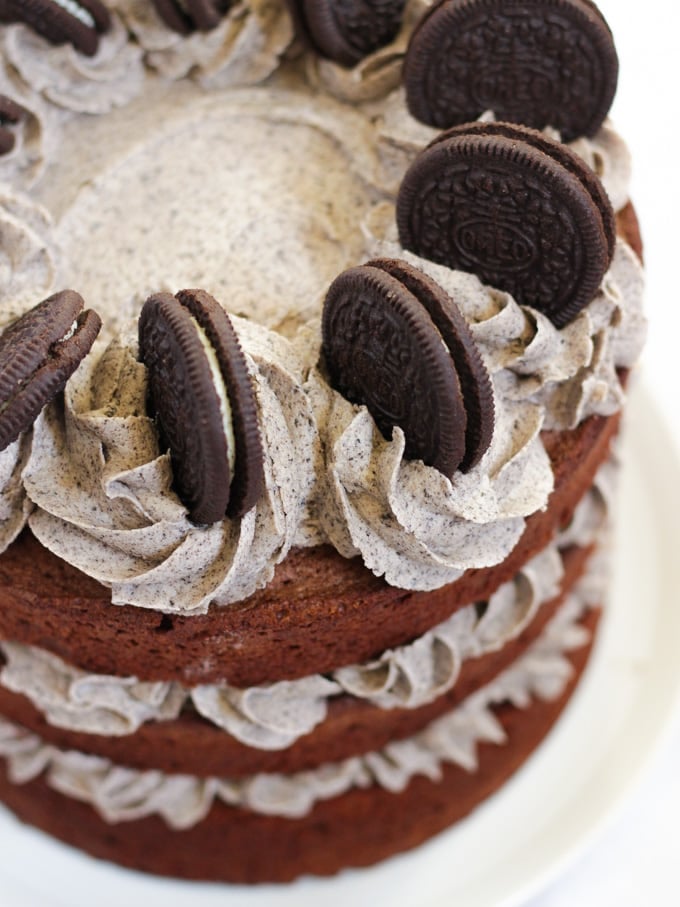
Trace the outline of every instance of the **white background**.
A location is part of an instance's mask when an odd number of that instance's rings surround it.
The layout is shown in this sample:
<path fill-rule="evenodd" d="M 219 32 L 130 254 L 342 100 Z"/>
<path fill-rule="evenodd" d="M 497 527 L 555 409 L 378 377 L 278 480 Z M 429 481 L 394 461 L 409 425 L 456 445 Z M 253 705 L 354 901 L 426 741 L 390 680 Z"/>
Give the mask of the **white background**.
<path fill-rule="evenodd" d="M 645 383 L 650 387 L 680 448 L 680 11 L 673 0 L 599 0 L 599 5 L 613 30 L 621 63 L 619 88 L 612 116 L 633 151 L 634 175 L 632 194 L 642 223 L 648 279 L 647 303 L 651 330 L 642 370 Z M 665 743 L 635 791 L 599 842 L 543 894 L 533 899 L 527 907 L 675 907 L 680 904 L 680 718 L 677 712 Z M 678 668 L 680 672 L 680 643 L 678 639 Z M 674 479 L 680 484 L 680 465 Z M 676 602 L 680 608 L 680 588 Z"/>

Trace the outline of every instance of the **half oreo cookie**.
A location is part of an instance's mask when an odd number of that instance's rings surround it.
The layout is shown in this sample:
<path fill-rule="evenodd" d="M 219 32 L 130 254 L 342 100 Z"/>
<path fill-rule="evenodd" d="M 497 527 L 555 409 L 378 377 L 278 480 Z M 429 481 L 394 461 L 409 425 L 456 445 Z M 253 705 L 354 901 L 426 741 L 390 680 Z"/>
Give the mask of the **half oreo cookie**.
<path fill-rule="evenodd" d="M 401 26 L 406 0 L 296 0 L 308 36 L 318 53 L 347 67 L 352 67 L 375 50 L 389 43 L 397 34 Z"/>
<path fill-rule="evenodd" d="M 54 45 L 69 43 L 77 50 L 87 56 L 94 56 L 98 49 L 100 35 L 106 32 L 110 27 L 111 22 L 109 12 L 100 0 L 61 0 L 0 0 L 0 21 L 24 23 Z"/>
<path fill-rule="evenodd" d="M 397 202 L 397 222 L 401 244 L 418 255 L 444 265 L 476 274 L 482 281 L 512 294 L 517 302 L 541 311 L 558 327 L 564 327 L 593 298 L 610 263 L 615 245 L 614 213 L 605 192 L 593 171 L 567 148 L 541 134 L 509 124 L 472 124 L 450 130 L 427 147 L 416 159 L 403 179 Z"/>
<path fill-rule="evenodd" d="M 15 138 L 8 126 L 15 125 L 20 121 L 24 113 L 23 109 L 8 97 L 0 94 L 0 155 L 8 153 L 14 148 L 15 142 Z"/>
<path fill-rule="evenodd" d="M 197 30 L 204 32 L 212 30 L 218 26 L 224 14 L 229 8 L 231 4 L 230 0 L 151 0 L 159 16 L 169 28 L 181 35 L 187 35 Z"/>
<path fill-rule="evenodd" d="M 539 129 L 549 125 L 559 129 L 564 141 L 595 134 L 607 115 L 616 91 L 618 76 L 618 58 L 609 27 L 593 0 L 441 0 L 425 14 L 412 36 L 404 63 L 404 81 L 409 109 L 416 118 L 440 129 L 474 120 L 487 110 L 492 110 L 499 120 L 521 123 Z"/>
<path fill-rule="evenodd" d="M 167 293 L 156 294 L 147 299 L 139 319 L 140 358 L 148 370 L 150 407 L 158 425 L 162 443 L 170 450 L 176 491 L 195 523 L 208 524 L 230 517 L 240 517 L 253 507 L 261 495 L 264 483 L 263 456 L 254 391 L 240 343 L 227 314 L 215 299 L 203 290 L 183 290 L 175 296 Z"/>
<path fill-rule="evenodd" d="M 456 304 L 434 280 L 402 260 L 379 259 L 341 273 L 330 286 L 324 305 L 322 324 L 322 354 L 331 384 L 351 402 L 366 405 L 383 435 L 390 439 L 394 426 L 399 426 L 405 434 L 405 457 L 420 460 L 451 478 L 457 469 L 468 470 L 477 464 L 492 441 L 494 422 L 494 407 L 491 381 L 469 329 Z"/>
<path fill-rule="evenodd" d="M 92 310 L 85 311 L 82 297 L 73 291 L 65 290 L 47 299 L 9 326 L 0 337 L 0 452 L 18 438 L 21 433 L 29 429 L 43 408 L 62 391 L 70 377 L 90 350 L 101 328 L 100 317 Z"/>

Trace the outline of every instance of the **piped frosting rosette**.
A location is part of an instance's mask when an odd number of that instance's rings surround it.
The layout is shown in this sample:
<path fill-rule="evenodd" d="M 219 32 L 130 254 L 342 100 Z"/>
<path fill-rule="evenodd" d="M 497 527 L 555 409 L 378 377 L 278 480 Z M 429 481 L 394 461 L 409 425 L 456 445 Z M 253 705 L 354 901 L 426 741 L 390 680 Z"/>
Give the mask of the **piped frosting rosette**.
<path fill-rule="evenodd" d="M 97 53 L 92 58 L 78 52 L 69 44 L 53 45 L 23 25 L 11 26 L 0 32 L 0 47 L 5 60 L 31 89 L 56 106 L 76 113 L 103 114 L 115 108 L 124 106 L 142 92 L 145 76 L 141 49 L 129 40 L 128 31 L 118 16 L 113 15 L 109 30 L 102 36 Z"/>
<path fill-rule="evenodd" d="M 463 312 L 487 366 L 494 374 L 498 401 L 529 402 L 540 406 L 544 413 L 542 428 L 549 430 L 569 430 L 592 415 L 610 415 L 620 409 L 625 395 L 616 370 L 631 368 L 638 359 L 645 342 L 646 320 L 643 312 L 644 274 L 638 257 L 623 239 L 618 239 L 611 264 L 594 299 L 565 327 L 558 329 L 544 314 L 528 306 L 519 305 L 510 294 L 485 285 L 474 275 L 436 264 L 404 250 L 397 242 L 392 206 L 386 203 L 375 207 L 364 227 L 367 257 L 388 256 L 405 260 L 431 276 L 456 302 Z"/>
<path fill-rule="evenodd" d="M 553 486 L 552 470 L 539 433 L 544 429 L 570 429 L 592 414 L 609 415 L 619 409 L 624 395 L 616 370 L 634 364 L 644 339 L 644 321 L 641 310 L 643 281 L 639 260 L 626 244 L 619 240 L 612 264 L 594 301 L 564 328 L 558 330 L 544 314 L 515 302 L 511 295 L 486 287 L 474 276 L 413 256 L 391 240 L 392 206 L 376 207 L 367 230 L 367 256 L 402 259 L 430 275 L 461 308 L 493 382 L 496 422 L 492 444 L 478 465 L 468 473 L 458 472 L 450 479 L 419 461 L 404 461 L 404 434 L 396 427 L 390 440 L 385 440 L 366 408 L 353 405 L 328 387 L 320 371 L 312 371 L 309 387 L 324 444 L 326 506 L 320 509 L 322 527 L 336 548 L 347 558 L 360 553 L 366 566 L 393 586 L 427 591 L 457 579 L 465 569 L 492 566 L 507 557 L 524 530 L 524 518 L 545 507 Z M 374 239 L 381 233 L 387 241 Z"/>
<path fill-rule="evenodd" d="M 38 181 L 58 148 L 60 133 L 60 113 L 39 94 L 26 85 L 11 65 L 5 60 L 0 60 L 0 94 L 9 98 L 21 107 L 22 114 L 18 122 L 11 127 L 15 145 L 12 150 L 0 156 L 0 182 L 6 182 L 19 189 L 29 189 Z"/>
<path fill-rule="evenodd" d="M 405 171 L 421 151 L 440 134 L 440 130 L 421 122 L 406 113 L 406 95 L 403 86 L 394 90 L 378 104 L 368 104 L 365 109 L 375 123 L 378 150 L 381 159 L 383 183 L 387 191 L 396 194 Z M 626 144 L 608 118 L 593 137 L 582 137 L 567 144 L 569 148 L 587 163 L 601 181 L 615 211 L 621 211 L 628 202 L 631 177 L 631 154 Z M 547 138 L 560 142 L 560 132 L 550 127 L 543 130 Z M 479 117 L 479 122 L 493 122 L 497 119 L 492 111 L 487 111 Z"/>
<path fill-rule="evenodd" d="M 112 588 L 112 601 L 176 613 L 205 613 L 212 602 L 222 605 L 241 600 L 271 580 L 275 565 L 285 557 L 294 542 L 314 476 L 316 444 L 311 413 L 296 372 L 300 365 L 288 341 L 241 319 L 234 319 L 254 384 L 263 440 L 266 490 L 259 502 L 241 520 L 224 520 L 205 527 L 194 526 L 172 488 L 172 472 L 169 455 L 159 451 L 156 428 L 146 413 L 146 371 L 137 358 L 137 343 L 132 333 L 113 342 L 99 358 L 92 356 L 72 379 L 65 393 L 64 415 L 56 407 L 48 408 L 35 425 L 32 457 L 24 473 L 25 488 L 37 507 L 30 525 L 37 538 L 57 555 Z"/>
<path fill-rule="evenodd" d="M 434 468 L 403 459 L 405 443 L 402 430 L 395 428 L 392 440 L 384 439 L 366 408 L 353 406 L 314 375 L 323 403 L 317 406 L 326 452 L 326 506 L 321 511 L 321 524 L 335 547 L 347 558 L 360 553 L 367 567 L 395 587 L 430 591 L 456 579 L 468 568 L 491 566 L 503 560 L 516 544 L 524 528 L 524 517 L 545 507 L 554 483 L 550 462 L 539 437 L 543 415 L 538 407 L 523 403 L 499 408 L 493 443 L 478 466 L 466 474 L 458 472 L 451 481 Z"/>
<path fill-rule="evenodd" d="M 231 7 L 217 27 L 207 32 L 196 31 L 187 36 L 178 35 L 164 24 L 149 0 L 116 0 L 116 7 L 145 53 L 146 64 L 167 78 L 180 79 L 190 76 L 196 78 L 207 87 L 255 84 L 265 79 L 277 68 L 281 57 L 293 40 L 292 23 L 284 0 L 242 0 Z"/>

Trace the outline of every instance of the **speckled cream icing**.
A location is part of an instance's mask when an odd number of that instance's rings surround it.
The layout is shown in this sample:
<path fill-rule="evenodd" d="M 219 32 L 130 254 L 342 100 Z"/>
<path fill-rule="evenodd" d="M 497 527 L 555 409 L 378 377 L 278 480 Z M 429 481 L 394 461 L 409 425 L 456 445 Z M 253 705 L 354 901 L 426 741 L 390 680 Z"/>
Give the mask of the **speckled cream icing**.
<path fill-rule="evenodd" d="M 112 601 L 156 609 L 161 602 L 165 612 L 205 613 L 210 603 L 225 604 L 243 599 L 272 578 L 275 565 L 285 557 L 296 539 L 302 520 L 302 506 L 309 498 L 313 483 L 318 444 L 308 399 L 301 389 L 300 366 L 292 345 L 281 336 L 235 317 L 234 322 L 253 381 L 264 448 L 265 494 L 241 520 L 226 520 L 207 526 L 195 526 L 173 491 L 169 453 L 159 450 L 155 424 L 146 414 L 146 370 L 139 361 L 135 330 L 109 345 L 100 357 L 89 356 L 67 388 L 63 421 L 55 407 L 48 407 L 34 425 L 31 456 L 22 476 L 30 500 L 41 503 L 30 519 L 32 532 L 47 548 L 112 588 Z"/>
<path fill-rule="evenodd" d="M 513 580 L 502 585 L 490 598 L 482 611 L 473 603 L 411 643 L 386 652 L 371 662 L 339 668 L 331 673 L 245 689 L 222 684 L 204 685 L 189 690 L 176 683 L 144 683 L 134 678 L 88 674 L 40 648 L 0 641 L 6 664 L 0 673 L 0 684 L 29 698 L 52 725 L 82 732 L 118 737 L 133 733 L 145 722 L 175 719 L 189 700 L 200 715 L 246 745 L 271 750 L 286 748 L 326 719 L 328 700 L 343 693 L 371 702 L 380 708 L 420 708 L 454 687 L 464 661 L 499 649 L 522 632 L 543 604 L 558 594 L 563 574 L 561 552 L 570 545 L 590 546 L 606 531 L 617 470 L 611 461 L 600 468 L 595 483 L 577 507 L 570 525 L 543 551 L 526 564 Z"/>
<path fill-rule="evenodd" d="M 601 601 L 603 578 L 602 564 L 597 560 L 529 651 L 496 679 L 467 698 L 464 703 L 408 739 L 388 744 L 385 749 L 293 774 L 259 774 L 242 779 L 204 778 L 183 774 L 168 775 L 156 770 L 140 771 L 119 766 L 109 760 L 75 751 L 63 751 L 42 742 L 38 736 L 0 718 L 0 755 L 6 759 L 10 779 L 19 785 L 43 775 L 49 785 L 66 796 L 91 804 L 107 822 L 115 823 L 135 820 L 158 814 L 172 829 L 190 828 L 204 819 L 216 801 L 264 814 L 295 818 L 305 816 L 318 801 L 337 797 L 352 789 L 379 786 L 396 793 L 404 790 L 411 779 L 419 775 L 438 781 L 444 764 L 456 764 L 473 773 L 477 766 L 477 745 L 482 742 L 502 745 L 507 738 L 491 707 L 506 700 L 518 708 L 528 708 L 535 699 L 552 700 L 560 695 L 573 671 L 564 654 L 587 643 L 590 635 L 577 621 L 586 608 Z"/>
<path fill-rule="evenodd" d="M 149 0 L 114 0 L 113 4 L 144 52 L 144 60 L 150 68 L 170 79 L 194 78 L 207 88 L 221 87 L 235 84 L 256 84 L 267 78 L 278 66 L 280 58 L 293 42 L 293 26 L 284 0 L 242 0 L 233 4 L 216 28 L 206 33 L 198 31 L 184 37 L 168 29 Z"/>
<path fill-rule="evenodd" d="M 38 122 L 41 105 L 59 113 L 59 137 L 46 175 L 30 191 L 44 227 L 14 225 L 9 254 L 14 279 L 44 299 L 43 285 L 74 286 L 104 318 L 108 353 L 100 346 L 70 382 L 64 418 L 53 406 L 37 421 L 23 481 L 32 505 L 22 503 L 20 522 L 33 504 L 30 526 L 47 547 L 111 587 L 113 601 L 181 613 L 204 613 L 212 602 L 226 606 L 265 584 L 290 547 L 329 541 L 345 556 L 360 555 L 372 571 L 403 588 L 432 589 L 454 580 L 468 567 L 498 564 L 516 544 L 528 515 L 545 507 L 554 481 L 539 432 L 547 427 L 572 427 L 594 412 L 613 412 L 623 400 L 615 369 L 633 362 L 643 335 L 640 264 L 622 242 L 599 295 L 572 325 L 557 332 L 544 317 L 468 276 L 417 261 L 452 293 L 471 326 L 493 378 L 497 420 L 492 446 L 473 473 L 448 480 L 422 464 L 402 461 L 403 438 L 397 429 L 391 442 L 382 438 L 365 409 L 351 406 L 328 386 L 318 367 L 320 307 L 328 285 L 339 271 L 380 253 L 410 258 L 394 241 L 393 204 L 400 176 L 432 132 L 406 113 L 402 90 L 382 82 L 368 100 L 350 106 L 332 98 L 321 79 L 318 91 L 309 92 L 308 57 L 289 62 L 290 24 L 280 1 L 237 4 L 216 33 L 184 39 L 158 28 L 135 0 L 118 0 L 112 32 L 103 37 L 96 57 L 84 59 L 67 46 L 55 49 L 21 25 L 0 30 L 3 78 L 19 81 Z M 215 295 L 228 310 L 264 326 L 258 333 L 263 359 L 249 359 L 256 381 L 268 479 L 266 497 L 241 521 L 194 528 L 172 490 L 169 465 L 142 410 L 144 376 L 127 326 L 149 292 L 199 285 Z M 575 145 L 597 170 L 617 205 L 627 200 L 628 154 L 607 125 L 596 138 Z M 255 76 L 223 61 L 246 53 L 263 64 Z M 129 387 L 121 391 L 108 367 L 118 356 Z M 410 4 L 400 42 L 412 27 L 417 5 Z M 12 168 L 37 153 L 27 142 Z M 111 439 L 115 446 L 114 465 L 101 454 Z M 92 395 L 91 377 L 95 369 L 103 389 Z M 244 320 L 239 328 L 246 346 L 252 332 Z M 241 87 L 267 75 L 265 87 Z"/>

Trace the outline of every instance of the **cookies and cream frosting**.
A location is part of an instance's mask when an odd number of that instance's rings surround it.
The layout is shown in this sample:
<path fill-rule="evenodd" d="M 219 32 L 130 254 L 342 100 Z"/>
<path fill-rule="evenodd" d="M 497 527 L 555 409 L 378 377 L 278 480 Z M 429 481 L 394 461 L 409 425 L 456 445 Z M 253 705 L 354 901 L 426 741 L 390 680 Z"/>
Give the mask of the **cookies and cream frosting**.
<path fill-rule="evenodd" d="M 227 606 L 265 584 L 291 547 L 330 541 L 345 557 L 360 554 L 367 566 L 395 586 L 430 590 L 453 580 L 469 567 L 490 566 L 504 559 L 520 537 L 526 516 L 545 507 L 554 483 L 541 435 L 545 428 L 571 428 L 593 413 L 609 414 L 620 407 L 623 395 L 616 370 L 633 364 L 643 337 L 641 269 L 634 255 L 621 240 L 597 298 L 568 326 L 558 332 L 545 317 L 471 277 L 412 257 L 394 242 L 393 207 L 400 176 L 433 131 L 416 123 L 405 110 L 402 90 L 350 107 L 321 90 L 311 95 L 299 62 L 278 66 L 291 37 L 280 0 L 238 3 L 215 33 L 183 39 L 165 29 L 162 41 L 137 0 L 117 0 L 114 28 L 91 61 L 78 57 L 70 47 L 52 48 L 21 25 L 1 31 L 6 52 L 0 70 L 61 116 L 60 143 L 45 177 L 33 187 L 30 218 L 17 218 L 15 202 L 0 207 L 15 236 L 9 267 L 18 292 L 40 302 L 55 281 L 76 287 L 104 319 L 106 339 L 70 381 L 63 408 L 50 406 L 35 425 L 23 482 L 33 509 L 30 525 L 42 544 L 112 588 L 112 601 L 180 613 L 204 613 L 211 602 Z M 326 289 L 337 272 L 380 254 L 411 260 L 441 283 L 461 307 L 492 375 L 497 419 L 493 444 L 474 471 L 447 479 L 435 470 L 403 459 L 403 435 L 384 440 L 365 408 L 351 405 L 329 386 L 319 366 L 319 316 Z M 267 472 L 267 494 L 243 520 L 193 527 L 173 490 L 168 456 L 158 450 L 154 426 L 144 413 L 145 376 L 127 325 L 149 292 L 201 285 L 244 320 L 235 319 L 256 385 Z M 607 124 L 596 137 L 575 143 L 576 150 L 596 167 L 616 204 L 627 201 L 628 152 Z M 280 67 L 273 82 L 256 89 L 238 87 L 252 77 L 221 61 L 245 48 L 263 64 L 255 80 Z M 56 238 L 57 257 L 42 237 L 49 231 Z M 108 111 L 105 117 L 78 113 L 89 108 Z M 115 73 L 125 59 L 126 81 Z M 221 86 L 205 93 L 205 80 Z"/>
<path fill-rule="evenodd" d="M 112 588 L 112 603 L 158 608 L 170 613 L 206 613 L 211 602 L 225 604 L 245 598 L 272 578 L 275 565 L 285 557 L 296 539 L 314 479 L 318 443 L 309 402 L 301 387 L 301 368 L 292 345 L 281 336 L 234 317 L 254 385 L 264 449 L 265 494 L 244 517 L 199 527 L 188 520 L 187 511 L 172 490 L 172 472 L 169 454 L 159 450 L 155 425 L 146 413 L 146 369 L 139 363 L 135 331 L 112 342 L 100 356 L 90 356 L 65 391 L 64 418 L 53 406 L 45 410 L 34 426 L 31 457 L 22 477 L 28 494 L 37 507 L 30 520 L 32 532 L 47 548 Z"/>

